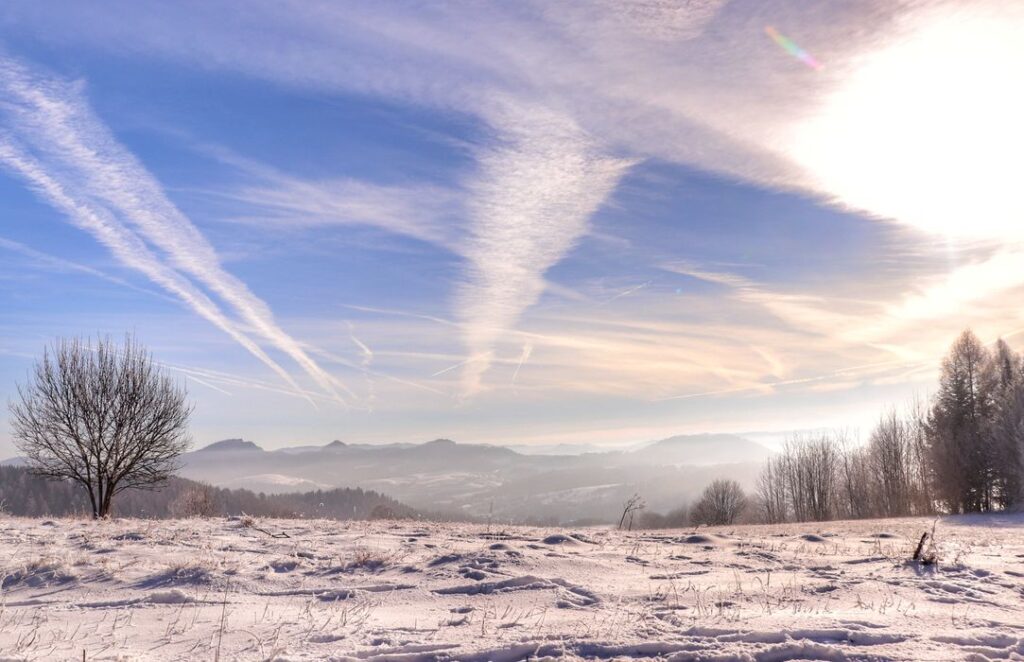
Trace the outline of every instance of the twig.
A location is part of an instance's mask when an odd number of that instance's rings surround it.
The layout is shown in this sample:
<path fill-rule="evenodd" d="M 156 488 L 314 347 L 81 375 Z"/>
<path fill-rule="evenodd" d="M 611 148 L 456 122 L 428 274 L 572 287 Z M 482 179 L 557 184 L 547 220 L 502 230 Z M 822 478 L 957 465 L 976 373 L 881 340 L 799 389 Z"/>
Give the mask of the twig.
<path fill-rule="evenodd" d="M 250 527 L 257 531 L 261 532 L 273 538 L 291 538 L 291 536 L 285 532 L 280 532 L 276 533 L 254 526 Z"/>
<path fill-rule="evenodd" d="M 929 534 L 926 532 L 922 534 L 922 535 L 915 551 L 913 555 L 912 560 L 917 561 L 921 560 L 921 556 L 924 546 Z"/>

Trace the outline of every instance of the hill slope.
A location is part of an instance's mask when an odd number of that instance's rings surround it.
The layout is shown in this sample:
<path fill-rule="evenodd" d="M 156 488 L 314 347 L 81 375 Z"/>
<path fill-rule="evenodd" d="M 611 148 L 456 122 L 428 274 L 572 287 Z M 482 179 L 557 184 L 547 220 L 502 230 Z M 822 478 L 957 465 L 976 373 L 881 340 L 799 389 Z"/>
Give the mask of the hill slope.
<path fill-rule="evenodd" d="M 251 442 L 219 442 L 185 455 L 182 473 L 187 477 L 215 484 L 275 493 L 296 492 L 341 485 L 354 486 L 386 493 L 403 502 L 419 504 L 427 508 L 481 517 L 492 515 L 503 521 L 543 523 L 568 522 L 606 522 L 615 520 L 622 501 L 635 492 L 642 492 L 652 510 L 668 511 L 694 499 L 708 482 L 721 477 L 734 478 L 751 487 L 762 461 L 770 453 L 765 447 L 735 435 L 694 435 L 669 438 L 635 450 L 567 455 L 527 455 L 502 446 L 462 443 L 441 439 L 421 444 L 351 445 L 336 440 L 328 445 L 264 451 Z"/>

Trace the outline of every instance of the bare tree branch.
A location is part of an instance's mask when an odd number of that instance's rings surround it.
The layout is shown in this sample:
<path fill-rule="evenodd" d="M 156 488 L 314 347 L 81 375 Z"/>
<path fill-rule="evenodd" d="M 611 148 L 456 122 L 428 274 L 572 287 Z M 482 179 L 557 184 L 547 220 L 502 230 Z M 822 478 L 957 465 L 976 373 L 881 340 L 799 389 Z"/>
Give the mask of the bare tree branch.
<path fill-rule="evenodd" d="M 94 348 L 88 340 L 66 339 L 57 341 L 32 368 L 27 384 L 18 386 L 18 402 L 9 405 L 16 444 L 34 473 L 53 479 L 77 481 L 87 490 L 95 517 L 108 516 L 114 495 L 128 488 L 150 489 L 161 485 L 178 469 L 177 460 L 190 444 L 187 428 L 191 410 L 185 389 L 161 372 L 145 349 L 129 335 L 120 347 L 107 338 L 99 340 Z"/>

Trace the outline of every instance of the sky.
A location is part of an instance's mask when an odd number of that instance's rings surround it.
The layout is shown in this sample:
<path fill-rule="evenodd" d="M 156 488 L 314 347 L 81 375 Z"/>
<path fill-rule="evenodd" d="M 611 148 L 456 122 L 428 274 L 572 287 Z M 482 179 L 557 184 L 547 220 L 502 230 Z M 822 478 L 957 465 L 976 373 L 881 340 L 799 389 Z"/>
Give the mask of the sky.
<path fill-rule="evenodd" d="M 658 0 L 573 2 L 249 2 L 175 2 L 14 2 L 0 5 L 0 399 L 10 401 L 44 347 L 58 337 L 135 335 L 190 392 L 196 444 L 240 436 L 270 448 L 331 441 L 406 442 L 445 437 L 465 442 L 622 444 L 690 432 L 739 432 L 772 441 L 793 430 L 841 427 L 865 437 L 884 408 L 928 396 L 944 352 L 963 328 L 1019 346 L 1024 286 L 1024 196 L 1019 180 L 1024 149 L 1024 4 L 1012 2 Z M 6 410 L 0 412 L 0 457 L 16 453 Z"/>

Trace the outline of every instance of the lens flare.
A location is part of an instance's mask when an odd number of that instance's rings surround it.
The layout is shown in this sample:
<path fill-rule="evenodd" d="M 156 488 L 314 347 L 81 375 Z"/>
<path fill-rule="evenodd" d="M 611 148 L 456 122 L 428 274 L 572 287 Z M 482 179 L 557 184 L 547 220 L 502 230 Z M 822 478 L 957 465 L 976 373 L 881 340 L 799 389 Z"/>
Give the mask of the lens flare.
<path fill-rule="evenodd" d="M 809 67 L 817 71 L 823 70 L 824 66 L 811 55 L 791 40 L 777 31 L 773 26 L 765 26 L 765 32 L 770 38 L 788 53 L 801 61 Z"/>

